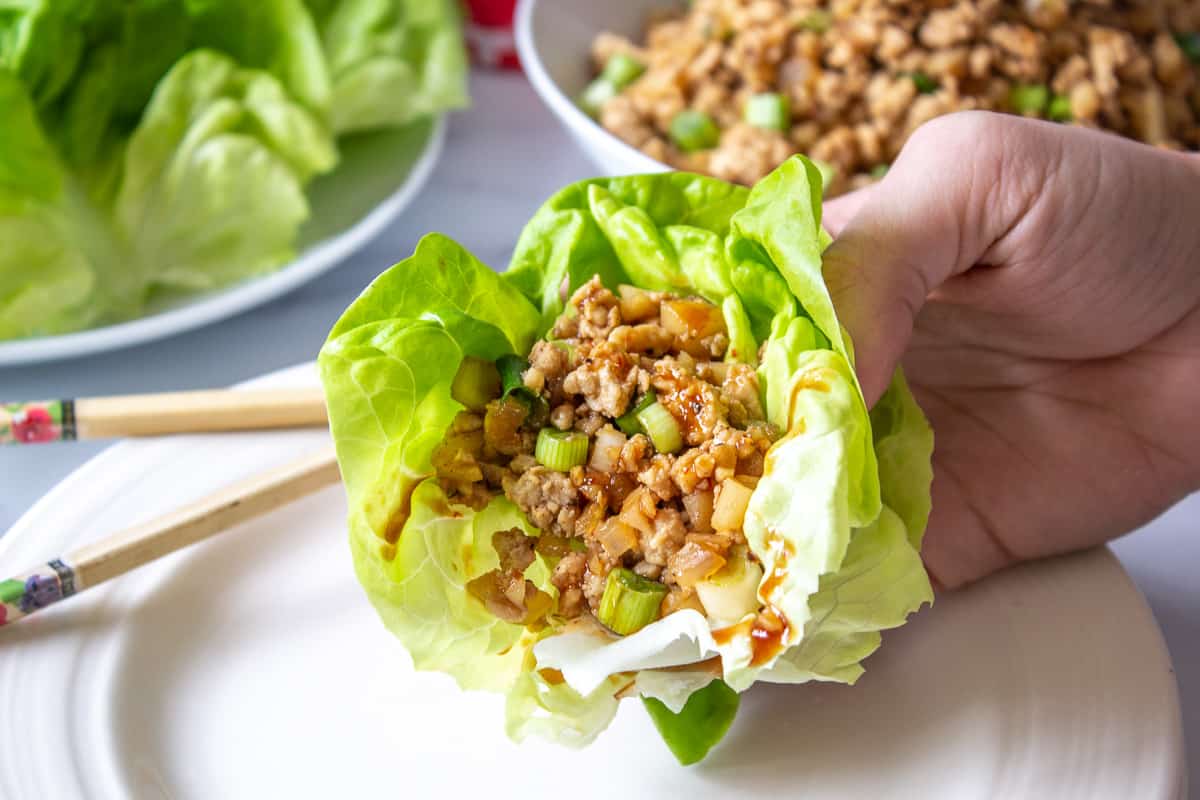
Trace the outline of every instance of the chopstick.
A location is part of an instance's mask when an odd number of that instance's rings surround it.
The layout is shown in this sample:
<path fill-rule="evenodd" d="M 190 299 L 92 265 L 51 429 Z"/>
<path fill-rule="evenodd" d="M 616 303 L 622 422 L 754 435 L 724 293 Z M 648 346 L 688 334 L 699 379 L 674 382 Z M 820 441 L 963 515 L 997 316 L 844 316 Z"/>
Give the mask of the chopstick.
<path fill-rule="evenodd" d="M 236 391 L 222 390 L 114 396 L 17 403 L 0 403 L 0 443 L 26 444 L 85 439 L 150 436 L 170 434 L 272 429 L 327 425 L 327 417 L 321 389 L 304 389 Z"/>
<path fill-rule="evenodd" d="M 221 489 L 185 507 L 152 520 L 123 530 L 99 541 L 86 545 L 8 580 L 0 581 L 0 626 L 25 618 L 35 612 L 189 545 L 205 540 L 240 523 L 252 519 L 337 482 L 339 474 L 333 448 L 328 446 L 294 462 Z"/>

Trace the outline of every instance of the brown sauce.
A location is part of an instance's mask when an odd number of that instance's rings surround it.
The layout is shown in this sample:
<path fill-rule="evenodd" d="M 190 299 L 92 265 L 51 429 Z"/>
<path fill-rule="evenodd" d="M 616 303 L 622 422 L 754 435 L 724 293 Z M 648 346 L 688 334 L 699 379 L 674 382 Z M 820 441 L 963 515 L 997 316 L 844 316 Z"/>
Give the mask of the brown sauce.
<path fill-rule="evenodd" d="M 769 531 L 766 542 L 767 558 L 763 560 L 771 566 L 759 589 L 760 596 L 766 600 L 766 605 L 754 619 L 714 631 L 712 635 L 718 644 L 724 646 L 739 637 L 749 636 L 751 650 L 751 666 L 757 667 L 766 664 L 788 646 L 790 624 L 784 613 L 770 602 L 772 596 L 784 581 L 788 573 L 788 563 L 795 554 L 794 545 L 776 532 Z"/>
<path fill-rule="evenodd" d="M 778 533 L 772 531 L 768 533 L 766 542 L 768 554 L 768 562 L 771 566 L 770 572 L 766 576 L 760 587 L 760 595 L 769 601 L 772 596 L 788 575 L 788 565 L 795 552 L 794 546 Z"/>
<path fill-rule="evenodd" d="M 411 515 L 413 494 L 417 488 L 428 476 L 419 476 L 413 479 L 401 478 L 401 501 L 399 506 L 389 519 L 385 529 L 383 537 L 386 543 L 393 545 L 399 540 L 402 531 Z M 394 557 L 394 548 L 391 555 Z"/>
<path fill-rule="evenodd" d="M 786 647 L 790 628 L 788 620 L 777 608 L 768 604 L 754 621 L 750 635 L 752 655 L 751 666 L 761 666 L 769 661 Z"/>
<path fill-rule="evenodd" d="M 560 670 L 550 668 L 543 668 L 538 670 L 539 674 L 547 684 L 554 686 L 563 684 L 566 680 Z"/>
<path fill-rule="evenodd" d="M 768 604 L 756 618 L 711 632 L 718 646 L 726 646 L 738 637 L 749 637 L 752 657 L 751 666 L 761 666 L 769 661 L 786 647 L 790 631 L 790 626 L 785 616 L 773 606 Z"/>
<path fill-rule="evenodd" d="M 751 634 L 753 623 L 752 619 L 737 624 L 712 631 L 712 636 L 718 645 L 725 646 L 731 643 L 735 638 L 747 636 Z"/>
<path fill-rule="evenodd" d="M 707 409 L 711 407 L 712 403 L 703 387 L 707 385 L 698 380 L 690 383 L 676 380 L 674 389 L 663 400 L 664 404 L 674 415 L 680 424 L 685 439 L 691 442 L 697 434 L 703 435 L 705 431 L 702 425 L 701 420 Z"/>
<path fill-rule="evenodd" d="M 438 516 L 448 518 L 462 518 L 462 512 L 456 510 L 449 504 L 444 495 L 439 495 L 431 499 L 427 506 Z"/>

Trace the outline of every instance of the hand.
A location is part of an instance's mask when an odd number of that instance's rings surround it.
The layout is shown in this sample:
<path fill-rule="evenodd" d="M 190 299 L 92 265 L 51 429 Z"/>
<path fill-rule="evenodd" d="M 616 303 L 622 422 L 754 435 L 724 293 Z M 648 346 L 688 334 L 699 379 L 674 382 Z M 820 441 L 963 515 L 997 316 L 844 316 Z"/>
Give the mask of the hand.
<path fill-rule="evenodd" d="M 940 118 L 917 130 L 881 184 L 829 203 L 826 220 L 837 239 L 826 254 L 826 275 L 836 306 L 856 345 L 857 369 L 869 404 L 876 401 L 900 357 L 910 382 L 935 431 L 934 507 L 922 554 L 937 584 L 954 588 L 1015 562 L 1079 549 L 1106 541 L 1146 522 L 1200 486 L 1200 162 L 1194 156 L 1157 150 L 1100 132 L 972 111 Z"/>

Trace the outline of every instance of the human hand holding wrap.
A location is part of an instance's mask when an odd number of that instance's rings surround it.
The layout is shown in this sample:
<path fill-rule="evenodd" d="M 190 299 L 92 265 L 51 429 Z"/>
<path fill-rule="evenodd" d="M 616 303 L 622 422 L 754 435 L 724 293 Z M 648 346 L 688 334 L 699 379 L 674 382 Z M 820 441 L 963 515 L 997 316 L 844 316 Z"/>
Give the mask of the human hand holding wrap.
<path fill-rule="evenodd" d="M 1200 485 L 1200 425 L 1194 411 L 1200 392 L 1200 164 L 1194 156 L 1158 150 L 1100 133 L 991 114 L 965 113 L 936 120 L 917 131 L 881 184 L 827 204 L 825 221 L 837 238 L 825 254 L 825 273 L 839 316 L 855 342 L 857 369 L 867 402 L 875 403 L 899 361 L 937 434 L 933 510 L 922 554 L 931 573 L 942 586 L 957 587 L 1017 561 L 1066 552 L 1107 541 L 1151 519 Z"/>

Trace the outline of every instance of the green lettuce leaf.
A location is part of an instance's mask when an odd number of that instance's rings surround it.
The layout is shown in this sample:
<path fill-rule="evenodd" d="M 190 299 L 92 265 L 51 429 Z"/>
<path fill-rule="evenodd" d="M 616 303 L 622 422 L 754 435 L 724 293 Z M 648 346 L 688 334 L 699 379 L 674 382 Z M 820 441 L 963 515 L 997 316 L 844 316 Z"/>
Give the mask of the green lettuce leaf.
<path fill-rule="evenodd" d="M 8 168 L 0 227 L 5 245 L 0 261 L 0 339 L 56 334 L 137 316 L 157 294 L 210 290 L 276 269 L 294 258 L 298 232 L 310 213 L 305 191 L 312 178 L 336 166 L 338 134 L 402 124 L 464 104 L 466 67 L 453 0 L 168 0 L 0 0 L 0 64 L 6 95 L 22 96 L 1 109 L 0 156 Z"/>
<path fill-rule="evenodd" d="M 875 453 L 878 460 L 882 501 L 898 514 L 908 533 L 910 544 L 919 550 L 931 510 L 933 432 L 924 414 L 916 402 L 901 371 L 897 370 L 887 390 L 871 411 Z"/>
<path fill-rule="evenodd" d="M 418 117 L 466 105 L 466 62 L 455 3 L 444 0 L 306 0 L 316 20 L 321 43 L 331 75 L 330 123 L 337 134 L 404 124 Z M 385 102 L 389 98 L 404 98 L 404 102 Z"/>
<path fill-rule="evenodd" d="M 552 682 L 536 669 L 536 664 L 531 652 L 527 650 L 523 669 L 508 694 L 506 705 L 506 733 L 515 741 L 520 742 L 531 736 L 552 740 L 569 747 L 583 747 L 592 742 L 611 722 L 618 708 L 617 695 L 629 682 L 621 676 L 612 676 L 586 696 L 576 691 L 569 685 L 556 679 Z"/>
<path fill-rule="evenodd" d="M 53 102 L 69 85 L 83 57 L 86 43 L 85 27 L 93 15 L 93 3 L 89 0 L 25 0 L 21 2 L 0 4 L 0 67 L 14 74 L 27 88 L 34 103 L 39 106 L 46 106 Z"/>
<path fill-rule="evenodd" d="M 726 733 L 734 720 L 740 703 L 739 694 L 719 679 L 713 679 L 707 686 L 692 693 L 681 710 L 677 712 L 671 710 L 660 700 L 650 697 L 643 698 L 643 703 L 653 722 L 669 748 L 681 764 L 688 765 L 701 761 Z"/>
<path fill-rule="evenodd" d="M 932 589 L 917 550 L 909 543 L 909 532 L 895 512 L 883 505 L 880 516 L 870 525 L 854 532 L 842 563 L 837 571 L 821 576 L 819 590 L 808 599 L 811 614 L 799 644 L 785 651 L 771 669 L 759 674 L 762 680 L 781 683 L 798 683 L 810 680 L 834 681 L 853 684 L 864 672 L 861 662 L 878 648 L 881 642 L 880 631 L 903 625 L 907 617 L 922 605 L 933 601 Z"/>
<path fill-rule="evenodd" d="M 740 692 L 756 681 L 856 680 L 884 630 L 897 626 L 932 595 L 917 552 L 929 509 L 931 433 L 899 374 L 873 413 L 869 414 L 852 368 L 853 348 L 839 325 L 821 274 L 821 254 L 828 241 L 820 226 L 821 175 L 811 163 L 796 157 L 749 191 L 711 178 L 681 173 L 598 179 L 569 186 L 550 199 L 523 230 L 508 271 L 499 277 L 445 237 L 427 236 L 412 257 L 381 275 L 337 322 L 319 358 L 350 504 L 350 533 L 361 582 L 390 628 L 410 648 L 418 667 L 447 670 L 464 685 L 490 688 L 508 694 L 508 732 L 517 739 L 533 732 L 572 744 L 587 743 L 607 725 L 617 704 L 613 696 L 630 688 L 650 699 L 651 713 L 682 761 L 698 759 L 723 736 L 733 713 L 689 713 L 689 697 L 703 707 L 708 692 Z M 613 290 L 622 284 L 701 295 L 722 307 L 734 346 L 728 357 L 757 365 L 767 415 L 785 434 L 771 450 L 747 511 L 745 537 L 767 572 L 759 597 L 788 621 L 777 652 L 763 652 L 752 637 L 752 614 L 718 642 L 701 614 L 682 611 L 620 640 L 584 630 L 545 629 L 534 635 L 495 620 L 461 589 L 476 569 L 496 562 L 485 533 L 517 524 L 533 532 L 506 500 L 496 498 L 483 514 L 498 514 L 497 521 L 449 505 L 431 478 L 430 455 L 460 407 L 448 394 L 461 357 L 524 353 L 562 311 L 567 295 L 595 275 Z M 713 684 L 703 671 L 662 669 L 707 660 L 720 654 L 724 683 Z M 526 576 L 537 583 L 551 565 L 538 561 Z"/>
<path fill-rule="evenodd" d="M 40 126 L 32 99 L 21 82 L 10 72 L 0 68 L 0 243 L 0 339 L 57 333 L 72 329 L 80 318 L 89 315 L 89 303 L 97 289 L 96 260 L 111 252 L 112 243 L 106 241 Z"/>
<path fill-rule="evenodd" d="M 185 0 L 192 23 L 192 46 L 222 51 L 244 66 L 266 70 L 276 77 L 294 98 L 320 114 L 329 113 L 332 97 L 328 65 L 324 57 L 314 21 L 301 0 Z"/>
<path fill-rule="evenodd" d="M 292 257 L 297 231 L 309 214 L 303 187 L 309 177 L 332 168 L 337 158 L 333 140 L 317 119 L 288 96 L 281 84 L 265 72 L 243 69 L 226 56 L 210 51 L 196 51 L 181 59 L 163 79 L 126 149 L 123 179 L 116 197 L 115 224 L 135 252 L 144 286 L 201 291 L 272 270 Z"/>
<path fill-rule="evenodd" d="M 382 274 L 360 296 L 337 323 L 318 359 L 330 409 L 331 425 L 351 506 L 350 533 L 360 557 L 386 562 L 380 543 L 407 541 L 404 532 L 413 525 L 410 516 L 419 510 L 412 496 L 432 472 L 429 458 L 461 406 L 450 397 L 450 386 L 462 358 L 468 355 L 489 359 L 531 348 L 537 328 L 538 314 L 528 301 L 462 248 L 439 234 L 423 238 L 413 256 Z M 375 599 L 391 577 L 380 571 L 381 581 L 365 583 Z M 471 554 L 474 563 L 485 563 L 487 552 Z M 490 553 L 490 540 L 481 548 Z"/>

